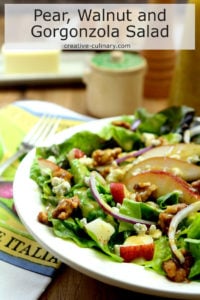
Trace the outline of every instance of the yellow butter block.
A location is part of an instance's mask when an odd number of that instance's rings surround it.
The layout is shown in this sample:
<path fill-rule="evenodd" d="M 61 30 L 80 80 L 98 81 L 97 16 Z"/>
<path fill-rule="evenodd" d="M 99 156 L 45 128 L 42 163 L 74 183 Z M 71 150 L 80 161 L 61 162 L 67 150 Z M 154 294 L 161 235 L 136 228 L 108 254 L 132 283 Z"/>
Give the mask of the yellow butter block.
<path fill-rule="evenodd" d="M 60 57 L 60 50 L 56 49 L 43 49 L 45 50 L 29 49 L 22 50 L 16 49 L 6 49 L 2 46 L 2 55 L 3 59 L 4 71 L 7 74 L 20 74 L 55 73 L 59 73 Z"/>

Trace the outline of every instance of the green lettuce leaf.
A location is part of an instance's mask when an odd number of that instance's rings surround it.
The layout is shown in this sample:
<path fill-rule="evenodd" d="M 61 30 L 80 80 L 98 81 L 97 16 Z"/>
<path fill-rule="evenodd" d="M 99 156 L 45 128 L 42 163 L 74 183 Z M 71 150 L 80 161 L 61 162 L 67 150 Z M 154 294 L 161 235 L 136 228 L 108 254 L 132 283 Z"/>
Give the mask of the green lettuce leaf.
<path fill-rule="evenodd" d="M 162 236 L 162 237 L 155 241 L 155 250 L 153 259 L 150 261 L 146 261 L 142 264 L 147 268 L 148 268 L 152 269 L 158 273 L 162 275 L 165 275 L 165 273 L 162 267 L 163 261 L 165 261 L 171 258 L 172 256 L 171 250 L 169 246 L 168 239 L 166 236 Z"/>

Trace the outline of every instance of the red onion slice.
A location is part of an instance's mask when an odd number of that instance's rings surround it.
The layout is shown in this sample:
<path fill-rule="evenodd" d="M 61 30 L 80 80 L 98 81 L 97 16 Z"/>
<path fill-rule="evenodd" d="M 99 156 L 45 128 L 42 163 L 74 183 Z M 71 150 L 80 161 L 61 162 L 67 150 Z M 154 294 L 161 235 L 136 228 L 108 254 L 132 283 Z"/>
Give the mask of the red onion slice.
<path fill-rule="evenodd" d="M 104 200 L 99 193 L 96 184 L 96 173 L 94 172 L 92 172 L 89 181 L 89 185 L 93 196 L 98 203 L 101 208 L 108 214 L 114 217 L 115 219 L 133 224 L 139 223 L 144 224 L 148 226 L 155 224 L 155 222 L 145 220 L 141 219 L 133 218 L 129 216 L 124 215 L 115 210 L 115 207 L 110 207 Z"/>
<path fill-rule="evenodd" d="M 140 119 L 136 119 L 132 124 L 131 126 L 131 130 L 134 131 L 138 128 L 141 123 L 141 120 Z"/>
<path fill-rule="evenodd" d="M 144 148 L 138 150 L 138 151 L 133 152 L 123 156 L 116 159 L 115 162 L 118 164 L 127 160 L 130 158 L 137 157 L 150 150 L 154 147 L 153 146 L 149 146 Z"/>
<path fill-rule="evenodd" d="M 184 263 L 185 259 L 182 253 L 177 247 L 175 239 L 175 236 L 177 228 L 180 222 L 185 218 L 191 213 L 200 210 L 200 200 L 189 205 L 181 210 L 173 217 L 169 227 L 168 235 L 169 239 L 169 243 L 172 251 L 177 258 L 178 258 L 181 263 Z"/>

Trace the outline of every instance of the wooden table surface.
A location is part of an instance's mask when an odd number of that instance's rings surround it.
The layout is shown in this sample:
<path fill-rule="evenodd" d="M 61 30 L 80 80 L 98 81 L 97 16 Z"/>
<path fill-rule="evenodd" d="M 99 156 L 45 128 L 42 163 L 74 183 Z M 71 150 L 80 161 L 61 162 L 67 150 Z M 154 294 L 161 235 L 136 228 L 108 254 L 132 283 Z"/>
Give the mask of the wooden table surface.
<path fill-rule="evenodd" d="M 139 299 L 143 295 L 134 292 L 111 286 L 87 276 L 63 264 L 56 276 L 40 298 L 40 300 L 74 300 L 78 299 L 87 300 L 98 300 Z M 86 87 L 81 83 L 72 85 L 66 82 L 66 84 L 61 86 L 33 86 L 23 85 L 23 81 L 21 86 L 13 87 L 0 87 L 0 107 L 4 106 L 17 100 L 39 100 L 48 101 L 59 104 L 80 113 L 87 114 L 87 110 L 85 102 L 86 98 Z M 155 112 L 167 106 L 167 102 L 166 99 L 157 99 L 155 100 L 144 100 L 142 106 L 146 107 L 151 112 Z M 3 39 L 3 19 L 0 17 L 0 42 L 2 45 Z M 158 298 L 154 296 L 148 296 L 149 300 Z"/>

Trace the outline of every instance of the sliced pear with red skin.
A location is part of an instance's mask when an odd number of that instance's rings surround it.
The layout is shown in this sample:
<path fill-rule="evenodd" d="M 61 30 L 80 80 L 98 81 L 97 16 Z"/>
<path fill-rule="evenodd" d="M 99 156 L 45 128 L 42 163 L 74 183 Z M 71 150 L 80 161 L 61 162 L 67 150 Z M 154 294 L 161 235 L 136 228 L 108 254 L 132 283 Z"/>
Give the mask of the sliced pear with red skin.
<path fill-rule="evenodd" d="M 142 159 L 146 159 L 151 157 L 166 156 L 171 157 L 175 157 L 182 160 L 187 160 L 195 156 L 196 156 L 200 157 L 200 144 L 188 143 L 189 144 L 181 143 L 177 143 L 179 144 L 168 145 L 158 146 L 151 149 L 140 156 Z"/>
<path fill-rule="evenodd" d="M 126 239 L 123 245 L 120 245 L 119 250 L 119 255 L 123 258 L 125 262 L 130 262 L 134 260 L 135 259 L 142 258 L 146 260 L 150 260 L 153 259 L 154 251 L 154 245 L 153 238 L 149 235 L 143 234 L 141 235 L 135 236 L 131 236 Z"/>
<path fill-rule="evenodd" d="M 85 154 L 81 149 L 77 148 L 73 148 L 72 151 L 75 159 L 77 159 L 81 158 L 85 156 Z"/>
<path fill-rule="evenodd" d="M 110 184 L 110 188 L 111 196 L 112 194 L 114 201 L 117 203 L 121 203 L 122 205 L 123 200 L 126 196 L 128 192 L 125 185 L 123 183 L 119 182 L 113 182 L 111 183 Z"/>
<path fill-rule="evenodd" d="M 145 170 L 161 170 L 165 171 L 170 172 L 181 177 L 182 178 L 187 181 L 192 181 L 196 180 L 200 178 L 200 166 L 187 162 L 187 161 L 169 157 L 165 156 L 166 157 L 161 157 L 157 156 L 159 157 L 151 157 L 144 160 L 140 161 L 132 166 L 128 171 L 125 176 L 125 182 L 129 178 L 133 176 L 133 175 Z"/>
<path fill-rule="evenodd" d="M 62 168 L 53 162 L 49 160 L 43 158 L 39 158 L 38 161 L 38 163 L 41 169 L 50 169 L 52 173 L 52 175 L 58 177 L 62 178 L 66 180 L 69 180 L 72 176 L 72 174 L 66 170 Z"/>
<path fill-rule="evenodd" d="M 181 193 L 180 198 L 180 202 L 182 202 L 188 204 L 198 201 L 200 201 L 200 196 L 192 186 L 184 180 L 178 176 L 172 174 L 172 173 L 160 170 L 153 170 L 149 171 L 146 171 L 142 172 L 123 181 L 129 191 L 132 192 L 134 191 L 134 186 L 141 183 L 149 183 L 153 184 L 157 186 L 157 189 L 153 192 L 155 193 L 155 197 L 159 197 L 168 193 L 175 191 L 180 191 Z"/>
<path fill-rule="evenodd" d="M 75 148 L 74 151 L 75 158 L 78 158 L 76 159 L 81 158 L 85 156 L 85 154 L 81 149 Z"/>

